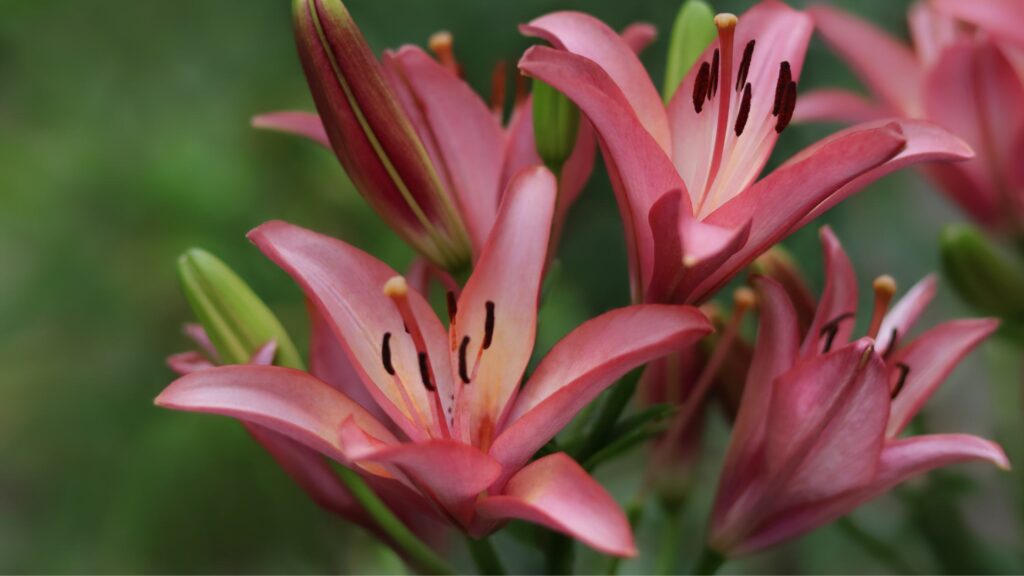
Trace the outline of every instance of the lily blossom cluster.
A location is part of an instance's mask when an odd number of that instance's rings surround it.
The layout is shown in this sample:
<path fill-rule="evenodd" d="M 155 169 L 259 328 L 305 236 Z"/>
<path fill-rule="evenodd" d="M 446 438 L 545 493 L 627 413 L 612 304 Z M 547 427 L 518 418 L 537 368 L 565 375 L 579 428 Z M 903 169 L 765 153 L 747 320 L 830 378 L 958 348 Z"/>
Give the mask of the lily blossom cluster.
<path fill-rule="evenodd" d="M 921 0 L 911 8 L 908 19 L 913 43 L 912 48 L 871 24 L 835 8 L 820 6 L 810 9 L 818 30 L 827 43 L 846 61 L 874 96 L 871 101 L 846 90 L 826 89 L 807 94 L 795 111 L 798 120 L 862 121 L 896 116 L 931 121 L 966 140 L 977 156 L 970 162 L 927 166 L 924 171 L 961 208 L 983 227 L 1015 237 L 1024 237 L 1024 127 L 1024 31 L 1024 6 L 1020 2 L 995 0 Z"/>
<path fill-rule="evenodd" d="M 347 394 L 306 372 L 274 366 L 236 365 L 196 371 L 171 384 L 157 399 L 158 406 L 227 415 L 271 430 L 367 475 L 396 483 L 413 502 L 474 536 L 485 535 L 509 519 L 521 518 L 565 532 L 606 553 L 627 556 L 635 551 L 629 523 L 611 496 L 567 455 L 558 452 L 530 462 L 531 457 L 601 391 L 632 368 L 691 343 L 710 332 L 708 321 L 695 308 L 667 305 L 637 305 L 609 312 L 583 324 L 554 347 L 522 388 L 518 387 L 533 350 L 538 300 L 557 192 L 554 176 L 543 167 L 525 171 L 510 184 L 492 233 L 464 290 L 451 296 L 447 331 L 424 299 L 387 265 L 342 242 L 281 222 L 266 223 L 249 234 L 252 241 L 296 280 L 343 349 L 382 418 Z"/>
<path fill-rule="evenodd" d="M 992 442 L 965 434 L 935 434 L 901 437 L 909 423 L 958 363 L 996 329 L 998 322 L 991 319 L 951 320 L 910 339 L 909 332 L 935 294 L 935 278 L 924 278 L 890 309 L 896 286 L 891 277 L 883 276 L 874 282 L 875 301 L 867 336 L 851 341 L 857 310 L 857 283 L 851 263 L 829 228 L 821 231 L 827 266 L 826 286 L 808 329 L 802 331 L 798 313 L 787 287 L 768 277 L 755 277 L 760 309 L 759 332 L 725 462 L 711 521 L 709 546 L 723 555 L 739 555 L 763 549 L 837 519 L 911 477 L 951 463 L 981 459 L 1008 470 L 1009 463 L 1002 449 Z"/>
<path fill-rule="evenodd" d="M 762 179 L 757 180 L 779 136 L 789 124 L 797 106 L 797 87 L 812 29 L 812 18 L 775 0 L 765 0 L 738 17 L 722 13 L 714 19 L 719 34 L 685 78 L 667 107 L 631 48 L 603 22 L 583 13 L 559 12 L 543 16 L 520 28 L 524 33 L 541 38 L 551 45 L 532 47 L 519 62 L 520 70 L 557 88 L 579 106 L 598 132 L 625 228 L 635 301 L 701 303 L 765 250 L 867 184 L 896 169 L 921 162 L 962 160 L 973 156 L 968 146 L 936 125 L 912 119 L 868 123 L 840 132 L 807 148 Z"/>

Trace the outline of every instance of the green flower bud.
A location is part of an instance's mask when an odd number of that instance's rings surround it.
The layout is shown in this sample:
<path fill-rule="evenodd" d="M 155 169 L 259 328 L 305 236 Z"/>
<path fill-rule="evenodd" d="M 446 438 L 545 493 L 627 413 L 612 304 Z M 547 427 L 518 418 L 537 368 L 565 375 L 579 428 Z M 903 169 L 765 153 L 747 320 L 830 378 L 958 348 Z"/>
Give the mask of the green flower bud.
<path fill-rule="evenodd" d="M 983 313 L 999 316 L 1009 322 L 1024 325 L 1024 266 L 993 246 L 982 233 L 966 225 L 949 226 L 943 233 L 941 240 L 942 261 L 946 273 L 963 299 Z"/>
<path fill-rule="evenodd" d="M 694 63 L 717 36 L 717 29 L 714 23 L 714 13 L 710 6 L 701 0 L 687 0 L 680 8 L 673 26 L 670 40 L 663 93 L 664 101 L 668 103 Z"/>
<path fill-rule="evenodd" d="M 304 370 L 303 361 L 291 339 L 277 318 L 244 281 L 219 259 L 204 250 L 192 248 L 178 258 L 178 271 L 183 291 L 196 316 L 225 364 L 247 364 L 252 354 L 269 341 L 274 340 L 277 347 L 274 364 Z"/>
<path fill-rule="evenodd" d="M 574 150 L 579 128 L 580 113 L 578 108 L 565 96 L 550 86 L 538 80 L 534 80 L 532 91 L 533 98 L 532 106 L 536 148 L 539 155 L 549 169 L 557 175 Z"/>

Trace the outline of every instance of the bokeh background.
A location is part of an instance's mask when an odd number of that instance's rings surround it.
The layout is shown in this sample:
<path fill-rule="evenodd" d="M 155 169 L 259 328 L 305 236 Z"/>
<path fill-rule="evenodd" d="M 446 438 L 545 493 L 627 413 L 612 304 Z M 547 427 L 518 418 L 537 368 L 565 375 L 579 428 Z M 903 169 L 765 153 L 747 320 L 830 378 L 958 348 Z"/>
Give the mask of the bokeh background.
<path fill-rule="evenodd" d="M 153 407 L 152 398 L 173 378 L 163 358 L 188 346 L 179 326 L 191 318 L 175 277 L 175 258 L 189 246 L 205 246 L 235 267 L 279 313 L 299 341 L 307 328 L 299 290 L 243 238 L 246 231 L 267 219 L 282 218 L 347 240 L 401 269 L 412 255 L 367 208 L 329 153 L 297 139 L 250 129 L 252 114 L 282 108 L 312 108 L 293 44 L 288 0 L 0 0 L 0 572 L 268 573 L 401 571 L 396 559 L 361 533 L 315 508 L 234 421 L 165 411 Z M 926 571 L 1020 571 L 1021 567 L 1020 477 L 977 466 L 916 483 L 857 512 L 854 518 Z M 485 92 L 496 60 L 514 61 L 527 45 L 514 26 L 554 9 L 586 9 L 618 28 L 637 20 L 653 22 L 666 35 L 679 2 L 598 0 L 348 0 L 349 7 L 376 50 L 424 41 L 434 30 L 450 29 L 469 82 Z M 857 265 L 864 289 L 876 274 L 892 273 L 904 288 L 938 266 L 936 240 L 941 227 L 962 217 L 912 172 L 888 177 L 827 215 Z M 540 347 L 547 348 L 577 322 L 628 301 L 625 258 L 617 212 L 602 168 L 571 214 L 561 251 L 562 268 L 542 315 Z M 927 409 L 928 425 L 935 430 L 975 432 L 1020 447 L 1020 352 L 993 340 L 958 369 Z M 725 572 L 882 572 L 890 570 L 834 526 L 768 553 L 726 565 Z M 698 547 L 725 433 L 715 418 L 683 542 L 684 556 Z M 844 66 L 815 40 L 801 86 L 857 85 Z M 838 3 L 905 37 L 905 1 L 849 2 Z M 821 284 L 816 225 L 786 241 L 817 287 Z M 625 502 L 634 487 L 639 454 L 600 476 Z M 510 564 L 521 570 L 540 570 L 539 558 L 511 534 L 497 538 Z M 784 133 L 774 163 L 833 128 L 796 126 Z M 945 282 L 926 322 L 967 314 Z M 659 547 L 658 516 L 652 512 L 639 533 L 646 557 Z M 667 40 L 663 37 L 643 55 L 660 83 Z M 718 0 L 716 10 L 742 12 L 751 2 Z M 581 551 L 580 569 L 600 570 L 599 559 Z M 624 564 L 624 572 L 650 570 L 646 558 Z M 465 554 L 457 537 L 451 544 L 460 559 Z"/>

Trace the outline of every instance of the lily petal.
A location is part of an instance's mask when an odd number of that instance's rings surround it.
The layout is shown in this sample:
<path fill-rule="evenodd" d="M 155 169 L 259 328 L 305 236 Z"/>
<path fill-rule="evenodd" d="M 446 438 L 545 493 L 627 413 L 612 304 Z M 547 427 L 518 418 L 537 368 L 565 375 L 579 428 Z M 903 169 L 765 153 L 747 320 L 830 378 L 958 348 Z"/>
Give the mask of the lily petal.
<path fill-rule="evenodd" d="M 814 20 L 816 29 L 830 46 L 840 55 L 860 78 L 881 100 L 904 116 L 919 117 L 921 112 L 921 99 L 920 88 L 923 71 L 910 48 L 868 22 L 838 9 L 822 6 L 815 6 L 808 9 Z"/>
<path fill-rule="evenodd" d="M 652 205 L 663 193 L 676 189 L 685 191 L 686 187 L 668 156 L 641 124 L 622 92 L 604 70 L 587 58 L 541 46 L 529 48 L 518 65 L 522 71 L 555 87 L 579 106 L 598 132 L 616 195 L 625 231 L 634 295 L 640 298 L 653 267 L 653 249 L 648 217 Z"/>
<path fill-rule="evenodd" d="M 885 316 L 881 325 L 877 342 L 878 351 L 885 357 L 897 346 L 901 338 L 905 338 L 908 334 L 917 320 L 934 298 L 937 287 L 937 278 L 931 273 L 913 286 L 892 308 Z"/>
<path fill-rule="evenodd" d="M 166 360 L 168 367 L 177 374 L 181 376 L 187 375 L 197 371 L 211 368 L 215 366 L 210 360 L 200 353 L 196 351 L 187 351 L 169 356 Z"/>
<path fill-rule="evenodd" d="M 639 55 L 657 39 L 657 29 L 654 25 L 643 22 L 638 22 L 629 25 L 621 31 L 620 35 L 633 52 Z"/>
<path fill-rule="evenodd" d="M 409 89 L 414 102 L 422 115 L 427 133 L 420 133 L 421 139 L 432 142 L 440 156 L 439 168 L 443 170 L 452 186 L 476 253 L 481 249 L 492 226 L 497 213 L 499 189 L 505 145 L 505 136 L 502 128 L 488 106 L 467 84 L 417 47 L 407 45 L 388 57 Z"/>
<path fill-rule="evenodd" d="M 750 481 L 753 476 L 752 468 L 758 466 L 756 456 L 763 444 L 775 380 L 793 366 L 799 352 L 800 340 L 798 321 L 794 307 L 782 285 L 770 278 L 756 277 L 753 281 L 758 293 L 759 318 L 757 339 L 725 460 L 715 504 L 716 512 L 730 508 L 742 490 Z"/>
<path fill-rule="evenodd" d="M 487 448 L 494 439 L 507 405 L 515 392 L 532 353 L 536 332 L 537 310 L 557 192 L 557 183 L 552 173 L 542 166 L 523 170 L 511 183 L 502 203 L 496 224 L 458 301 L 457 312 L 451 329 L 452 337 L 451 362 L 460 368 L 460 385 L 456 407 L 457 418 L 465 421 L 473 444 Z"/>
<path fill-rule="evenodd" d="M 958 434 L 938 434 L 913 437 L 889 442 L 881 453 L 878 473 L 869 486 L 837 497 L 784 514 L 762 526 L 759 531 L 749 537 L 733 551 L 738 554 L 747 554 L 764 549 L 834 521 L 912 477 L 942 466 L 969 461 L 988 461 L 1003 469 L 1009 469 L 1009 462 L 1003 450 L 996 444 L 974 436 Z"/>
<path fill-rule="evenodd" d="M 869 101 L 859 94 L 841 89 L 819 89 L 802 95 L 798 98 L 794 114 L 794 122 L 837 122 L 847 124 L 851 124 L 881 119 L 891 115 L 885 108 Z"/>
<path fill-rule="evenodd" d="M 254 128 L 270 130 L 293 134 L 304 137 L 330 149 L 331 145 L 322 121 L 318 115 L 314 113 L 298 111 L 283 111 L 258 115 L 252 118 L 251 124 Z"/>
<path fill-rule="evenodd" d="M 511 478 L 500 495 L 485 498 L 477 506 L 477 512 L 481 517 L 493 520 L 524 519 L 569 535 L 606 554 L 627 557 L 635 556 L 636 548 L 629 522 L 616 501 L 572 459 L 563 453 L 556 453 L 537 460 L 522 469 Z"/>
<path fill-rule="evenodd" d="M 311 303 L 307 303 L 307 309 L 310 320 L 310 356 L 309 372 L 318 379 L 336 389 L 353 400 L 382 422 L 388 422 L 389 418 L 372 397 L 359 374 L 350 361 L 343 345 L 339 342 L 330 325 Z"/>
<path fill-rule="evenodd" d="M 933 0 L 934 6 L 939 10 L 1019 45 L 1024 47 L 1024 5 L 1015 0 L 975 0 L 968 2 L 953 0 Z"/>
<path fill-rule="evenodd" d="M 580 12 L 562 11 L 548 14 L 519 27 L 523 34 L 540 38 L 548 42 L 555 48 L 584 57 L 595 63 L 609 75 L 620 89 L 643 126 L 665 152 L 670 154 L 671 144 L 667 116 L 659 94 L 635 52 L 621 36 L 597 18 Z"/>
<path fill-rule="evenodd" d="M 847 343 L 855 327 L 858 298 L 857 278 L 852 264 L 838 239 L 830 227 L 824 226 L 819 233 L 824 254 L 825 266 L 825 287 L 813 320 L 801 348 L 801 355 L 806 356 L 837 348 Z"/>
<path fill-rule="evenodd" d="M 957 40 L 959 35 L 958 24 L 952 17 L 937 10 L 935 3 L 928 0 L 923 0 L 914 3 L 908 13 L 908 22 L 915 51 L 922 65 L 926 67 L 933 65 L 943 49 Z"/>
<path fill-rule="evenodd" d="M 963 319 L 946 322 L 924 333 L 903 349 L 897 350 L 890 360 L 891 367 L 903 364 L 909 368 L 903 385 L 892 401 L 892 411 L 887 432 L 890 437 L 897 437 L 933 393 L 965 356 L 975 348 L 997 328 L 999 323 L 994 319 Z"/>
<path fill-rule="evenodd" d="M 249 233 L 249 238 L 270 258 L 292 276 L 318 311 L 329 323 L 338 341 L 345 347 L 351 362 L 374 399 L 402 430 L 414 439 L 422 439 L 426 434 L 441 437 L 434 413 L 434 402 L 422 381 L 418 355 L 413 342 L 405 333 L 403 319 L 397 307 L 383 293 L 384 284 L 397 274 L 391 268 L 369 255 L 338 240 L 283 222 L 276 221 L 264 224 Z M 429 304 L 417 293 L 409 291 L 408 302 L 425 339 L 427 354 L 432 364 L 438 396 L 445 410 L 449 407 L 453 392 L 445 331 Z M 382 359 L 382 345 L 387 333 L 391 333 L 390 352 L 394 375 L 388 373 Z"/>
<path fill-rule="evenodd" d="M 383 442 L 396 442 L 395 438 L 386 427 L 352 400 L 307 373 L 292 369 L 270 366 L 232 365 L 199 371 L 174 381 L 155 400 L 156 405 L 172 409 L 223 415 L 261 426 L 283 435 L 344 463 L 348 458 L 339 440 L 338 431 L 344 421 L 350 418 L 368 434 Z"/>
<path fill-rule="evenodd" d="M 354 422 L 348 421 L 341 429 L 341 440 L 349 457 L 358 464 L 373 463 L 395 468 L 410 479 L 413 486 L 427 497 L 434 499 L 464 526 L 468 526 L 472 519 L 473 505 L 478 495 L 489 488 L 499 476 L 502 469 L 498 462 L 475 447 L 461 442 L 449 440 L 429 440 L 421 442 L 384 444 L 367 437 L 366 432 Z"/>
<path fill-rule="evenodd" d="M 711 332 L 711 324 L 697 309 L 690 307 L 659 305 L 637 305 L 611 311 L 584 323 L 561 340 L 542 361 L 517 398 L 506 425 L 491 449 L 491 454 L 510 470 L 524 463 L 604 389 L 632 369 L 675 350 L 681 349 Z"/>
<path fill-rule="evenodd" d="M 729 228 L 751 222 L 750 236 L 745 246 L 734 255 L 694 291 L 693 301 L 699 301 L 713 292 L 759 255 L 796 229 L 803 220 L 826 200 L 845 190 L 848 185 L 891 161 L 904 148 L 905 140 L 896 123 L 847 131 L 843 136 L 812 146 L 813 152 L 801 153 L 799 160 L 785 164 L 721 207 L 705 219 L 706 223 Z"/>

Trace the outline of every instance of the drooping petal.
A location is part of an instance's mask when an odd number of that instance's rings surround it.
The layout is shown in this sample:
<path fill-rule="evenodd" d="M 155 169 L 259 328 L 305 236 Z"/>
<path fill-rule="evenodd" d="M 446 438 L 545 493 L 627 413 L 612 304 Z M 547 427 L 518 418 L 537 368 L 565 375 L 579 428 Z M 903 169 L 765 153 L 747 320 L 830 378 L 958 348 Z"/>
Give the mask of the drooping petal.
<path fill-rule="evenodd" d="M 406 46 L 387 57 L 409 89 L 415 104 L 422 115 L 427 133 L 420 133 L 421 139 L 431 141 L 439 153 L 440 169 L 447 175 L 477 254 L 483 245 L 496 217 L 500 191 L 499 187 L 505 146 L 505 138 L 502 128 L 486 103 L 461 79 L 454 75 L 416 46 Z"/>
<path fill-rule="evenodd" d="M 750 481 L 753 473 L 760 465 L 757 459 L 764 442 L 765 428 L 771 402 L 775 380 L 793 366 L 799 350 L 800 338 L 797 316 L 792 303 L 781 285 L 770 278 L 756 277 L 753 282 L 758 292 L 759 322 L 757 340 L 724 464 L 715 505 L 716 512 L 730 508 L 740 492 Z"/>
<path fill-rule="evenodd" d="M 889 362 L 891 366 L 906 366 L 907 370 L 903 384 L 892 401 L 892 411 L 887 432 L 890 437 L 898 436 L 932 394 L 966 355 L 976 347 L 998 327 L 998 321 L 991 319 L 961 319 L 947 322 L 924 333 L 907 346 L 894 352 Z"/>
<path fill-rule="evenodd" d="M 666 153 L 670 153 L 671 147 L 667 116 L 659 94 L 635 52 L 621 36 L 597 18 L 580 12 L 562 11 L 548 14 L 519 27 L 523 34 L 540 38 L 550 43 L 554 48 L 581 56 L 593 62 L 605 71 L 619 88 L 645 129 Z"/>
<path fill-rule="evenodd" d="M 523 468 L 512 477 L 499 495 L 487 497 L 477 505 L 477 512 L 481 517 L 492 520 L 524 519 L 569 535 L 606 554 L 629 557 L 637 554 L 629 521 L 615 500 L 573 460 L 563 453 L 555 453 L 540 459 Z"/>
<path fill-rule="evenodd" d="M 793 118 L 793 122 L 836 122 L 848 124 L 871 121 L 881 119 L 891 115 L 886 109 L 869 101 L 862 96 L 850 91 L 839 89 L 820 89 L 802 95 L 798 98 Z"/>
<path fill-rule="evenodd" d="M 935 275 L 928 275 L 912 287 L 892 308 L 885 316 L 880 328 L 877 339 L 877 349 L 886 357 L 909 333 L 916 321 L 934 298 L 936 291 L 937 281 Z"/>
<path fill-rule="evenodd" d="M 452 440 L 428 440 L 423 442 L 383 444 L 368 438 L 364 430 L 353 422 L 349 421 L 342 426 L 339 436 L 348 456 L 358 464 L 373 463 L 392 467 L 409 478 L 411 482 L 426 498 L 435 500 L 449 513 L 465 526 L 471 521 L 473 505 L 478 495 L 489 488 L 501 473 L 501 465 L 491 457 L 473 446 Z"/>
<path fill-rule="evenodd" d="M 583 324 L 560 341 L 542 361 L 517 398 L 506 425 L 492 447 L 491 454 L 510 470 L 524 463 L 604 389 L 631 369 L 693 343 L 711 331 L 711 325 L 697 309 L 690 307 L 659 305 L 637 305 L 611 311 Z"/>
<path fill-rule="evenodd" d="M 893 109 L 908 117 L 920 117 L 921 112 L 920 87 L 922 79 L 922 69 L 910 48 L 868 22 L 835 8 L 818 5 L 807 10 L 813 17 L 816 29 L 830 46 L 838 53 L 877 97 Z"/>
<path fill-rule="evenodd" d="M 597 130 L 615 191 L 625 231 L 634 295 L 640 298 L 653 266 L 653 250 L 648 218 L 652 204 L 664 193 L 676 189 L 685 191 L 686 187 L 669 158 L 642 125 L 622 93 L 605 71 L 587 58 L 537 45 L 528 50 L 518 65 L 522 71 L 555 87 L 578 105 Z"/>
<path fill-rule="evenodd" d="M 855 327 L 858 298 L 857 278 L 853 266 L 838 239 L 828 225 L 819 231 L 825 260 L 825 286 L 814 317 L 801 348 L 801 355 L 808 356 L 837 348 L 847 343 Z"/>
<path fill-rule="evenodd" d="M 990 33 L 1024 47 L 1024 5 L 1016 0 L 974 0 L 967 2 L 960 0 L 933 0 L 935 6 L 938 10 L 979 27 Z"/>
<path fill-rule="evenodd" d="M 182 377 L 167 387 L 154 401 L 158 406 L 180 410 L 224 415 L 263 427 L 286 436 L 343 463 L 349 461 L 340 442 L 339 430 L 349 417 L 365 432 L 382 442 L 391 443 L 397 441 L 384 425 L 346 396 L 307 373 L 287 368 L 268 366 L 234 365 L 204 370 Z"/>
<path fill-rule="evenodd" d="M 251 123 L 254 128 L 270 130 L 293 134 L 304 137 L 330 149 L 331 145 L 325 128 L 319 116 L 314 113 L 298 111 L 282 111 L 258 115 L 252 118 Z"/>
<path fill-rule="evenodd" d="M 511 182 L 503 200 L 496 224 L 458 301 L 457 311 L 451 330 L 452 336 L 451 363 L 459 368 L 460 384 L 456 410 L 457 420 L 462 420 L 470 435 L 462 438 L 486 449 L 495 437 L 508 403 L 514 394 L 532 353 L 536 330 L 537 309 L 558 185 L 552 173 L 542 167 L 525 169 Z"/>
<path fill-rule="evenodd" d="M 914 164 L 931 163 L 926 169 L 950 168 L 959 169 L 970 164 L 962 161 L 973 158 L 974 154 L 969 146 L 960 139 L 947 131 L 931 123 L 922 121 L 889 119 L 861 124 L 839 132 L 809 147 L 786 162 L 783 167 L 804 161 L 808 157 L 817 154 L 822 148 L 847 137 L 852 133 L 863 130 L 868 131 L 888 128 L 899 132 L 905 140 L 905 146 L 892 158 L 872 169 L 865 172 L 828 196 L 794 226 L 792 230 L 802 227 L 873 182 L 892 172 Z M 948 162 L 960 162 L 954 165 L 942 164 Z"/>
<path fill-rule="evenodd" d="M 714 291 L 760 254 L 798 228 L 797 224 L 829 198 L 845 189 L 847 185 L 892 160 L 904 147 L 905 140 L 894 124 L 847 131 L 843 136 L 815 146 L 813 153 L 801 153 L 799 161 L 791 161 L 773 172 L 711 214 L 704 222 L 723 227 L 735 227 L 750 222 L 751 228 L 747 243 L 694 291 L 691 301 L 699 301 Z"/>
<path fill-rule="evenodd" d="M 412 438 L 423 438 L 425 434 L 441 436 L 434 413 L 434 402 L 422 379 L 418 354 L 413 341 L 405 331 L 403 318 L 397 307 L 383 293 L 384 284 L 396 274 L 392 269 L 369 255 L 338 240 L 276 220 L 250 231 L 249 237 L 265 254 L 292 276 L 305 292 L 308 299 L 329 324 L 339 342 L 349 354 L 349 359 L 374 399 L 396 424 Z M 441 404 L 446 410 L 450 405 L 452 393 L 451 372 L 448 362 L 447 334 L 428 303 L 417 293 L 409 291 L 408 299 L 411 309 L 422 332 Z M 389 340 L 390 363 L 395 373 L 390 374 L 383 360 L 385 339 Z"/>
<path fill-rule="evenodd" d="M 746 554 L 761 550 L 808 532 L 846 515 L 861 505 L 881 495 L 907 479 L 939 467 L 956 463 L 974 461 L 988 461 L 1003 469 L 1009 469 L 1009 462 L 1001 448 L 996 444 L 974 436 L 958 434 L 935 434 L 916 437 L 889 442 L 881 453 L 877 475 L 868 486 L 831 499 L 785 513 L 764 524 L 732 552 Z"/>
<path fill-rule="evenodd" d="M 178 375 L 183 376 L 201 370 L 211 368 L 215 366 L 210 360 L 200 353 L 196 351 L 186 351 L 168 356 L 166 360 L 168 367 Z"/>
<path fill-rule="evenodd" d="M 762 171 L 779 136 L 776 129 L 777 117 L 774 110 L 778 80 L 783 62 L 789 67 L 792 81 L 799 80 L 812 29 L 810 17 L 779 2 L 759 2 L 739 17 L 732 49 L 732 75 L 713 80 L 714 89 L 699 111 L 694 101 L 694 88 L 701 71 L 700 64 L 693 66 L 669 105 L 673 144 L 673 160 L 687 186 L 697 213 L 701 217 L 712 212 L 751 184 Z M 751 98 L 744 129 L 738 134 L 736 128 L 745 84 L 751 84 Z M 723 113 L 727 116 L 718 169 L 711 183 L 720 120 Z M 744 84 L 737 83 L 741 58 L 749 45 L 752 50 Z M 698 62 L 713 63 L 715 51 L 722 52 L 721 40 L 715 39 Z M 724 63 L 719 69 L 721 75 L 726 73 Z M 728 109 L 724 108 L 727 93 L 729 102 Z"/>
<path fill-rule="evenodd" d="M 973 190 L 951 191 L 957 200 L 969 207 L 984 204 L 992 207 L 989 212 L 1005 211 L 1007 207 L 999 197 L 999 189 L 1014 180 L 1015 160 L 1010 155 L 1017 138 L 1024 133 L 1024 111 L 1020 105 L 1024 98 L 1024 82 L 999 46 L 991 40 L 963 40 L 945 49 L 925 80 L 924 105 L 927 112 L 937 123 L 964 139 L 977 153 L 978 161 L 961 166 L 970 179 L 977 183 L 976 192 L 982 194 L 981 198 L 964 197 Z M 1009 213 L 994 218 L 1013 218 Z M 961 78 L 960 82 L 950 82 L 949 78 Z"/>
<path fill-rule="evenodd" d="M 643 22 L 638 22 L 629 25 L 621 31 L 620 35 L 633 52 L 639 55 L 657 39 L 657 29 L 654 25 Z"/>

